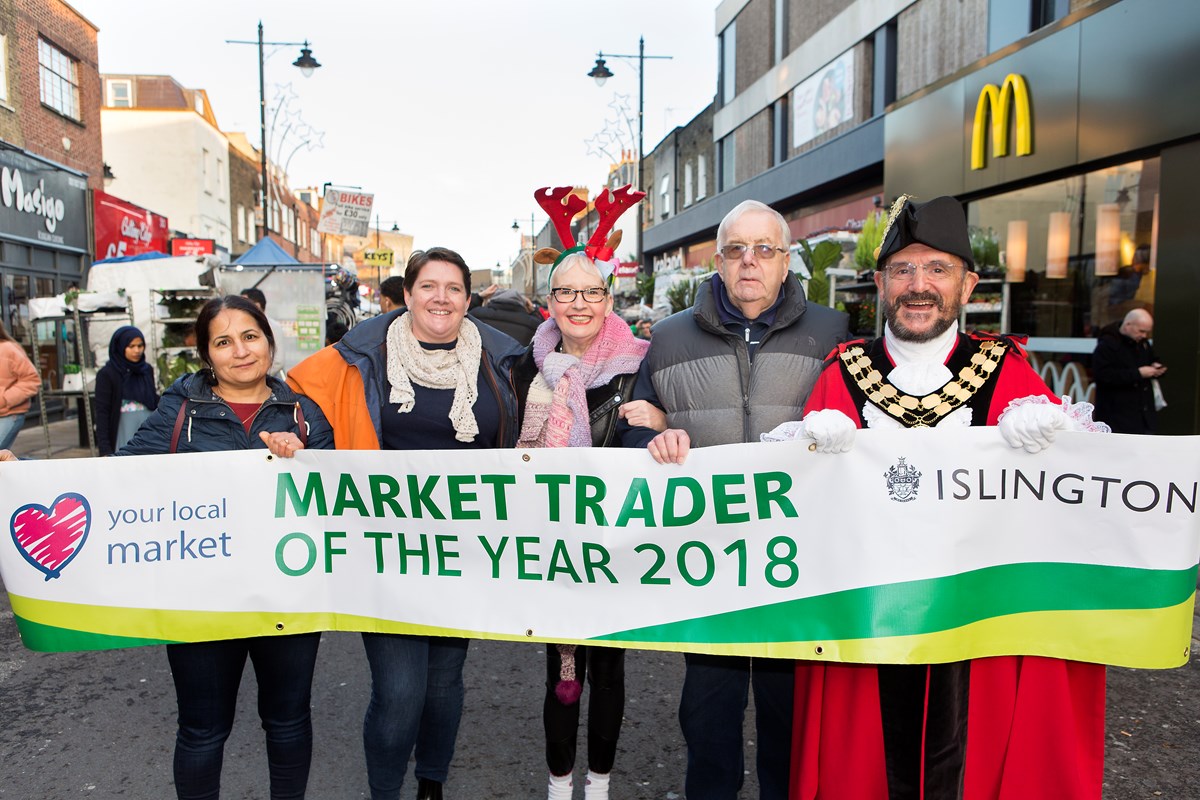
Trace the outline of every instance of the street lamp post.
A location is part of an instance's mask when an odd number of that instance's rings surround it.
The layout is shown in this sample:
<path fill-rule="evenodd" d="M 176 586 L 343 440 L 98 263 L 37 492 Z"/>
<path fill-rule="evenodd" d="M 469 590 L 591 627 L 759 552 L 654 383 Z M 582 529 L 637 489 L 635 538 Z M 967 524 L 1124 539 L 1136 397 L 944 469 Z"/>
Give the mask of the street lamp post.
<path fill-rule="evenodd" d="M 292 64 L 298 67 L 305 78 L 310 77 L 316 68 L 322 66 L 312 56 L 308 41 L 301 42 L 264 42 L 263 27 L 260 19 L 257 31 L 257 41 L 235 40 L 226 40 L 226 43 L 257 45 L 258 53 L 259 86 L 260 102 L 260 165 L 262 186 L 261 207 L 263 222 L 262 238 L 266 238 L 269 229 L 268 200 L 267 137 L 264 56 L 264 46 L 301 46 L 301 54 Z"/>
<path fill-rule="evenodd" d="M 536 239 L 537 231 L 535 223 L 534 214 L 531 212 L 530 223 L 531 227 L 530 240 L 528 255 L 529 260 L 527 283 L 525 294 L 531 299 L 535 296 L 536 280 L 536 266 L 533 257 L 536 250 Z M 520 224 L 515 218 L 511 229 L 520 233 Z"/>
<path fill-rule="evenodd" d="M 671 56 L 648 56 L 644 54 L 644 37 L 639 37 L 638 55 L 608 54 L 598 52 L 595 66 L 587 75 L 594 79 L 599 87 L 609 78 L 614 76 L 605 63 L 605 58 L 635 59 L 638 78 L 638 142 L 637 191 L 647 191 L 644 186 L 643 169 L 644 148 L 643 141 L 644 123 L 644 60 L 649 59 L 671 59 Z M 639 209 L 638 222 L 636 229 L 636 254 L 640 272 L 643 265 L 643 212 Z"/>

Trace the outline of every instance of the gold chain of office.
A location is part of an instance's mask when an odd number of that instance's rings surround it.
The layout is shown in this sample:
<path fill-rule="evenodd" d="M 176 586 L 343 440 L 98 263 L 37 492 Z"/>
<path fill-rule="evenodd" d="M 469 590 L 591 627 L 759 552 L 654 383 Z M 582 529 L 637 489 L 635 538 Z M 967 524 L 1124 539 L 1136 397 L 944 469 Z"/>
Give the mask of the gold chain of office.
<path fill-rule="evenodd" d="M 850 376 L 871 402 L 902 422 L 907 427 L 930 427 L 968 401 L 987 381 L 999 365 L 1007 349 L 1005 342 L 989 340 L 980 343 L 980 351 L 972 355 L 970 365 L 962 368 L 957 377 L 936 391 L 920 398 L 905 394 L 888 382 L 874 366 L 862 347 L 857 345 L 846 349 L 839 356 Z"/>

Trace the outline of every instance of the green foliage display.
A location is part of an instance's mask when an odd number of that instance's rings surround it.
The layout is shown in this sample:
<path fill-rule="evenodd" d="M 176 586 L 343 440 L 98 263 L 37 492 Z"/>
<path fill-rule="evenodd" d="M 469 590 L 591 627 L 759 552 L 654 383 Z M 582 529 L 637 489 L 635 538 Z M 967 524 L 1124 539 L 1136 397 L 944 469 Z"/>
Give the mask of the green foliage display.
<path fill-rule="evenodd" d="M 670 305 L 671 313 L 675 313 L 691 307 L 694 302 L 699 283 L 696 279 L 685 279 L 675 283 L 666 291 L 666 296 Z"/>
<path fill-rule="evenodd" d="M 826 270 L 840 263 L 842 256 L 842 247 L 837 243 L 830 240 L 821 241 L 815 248 L 809 246 L 807 240 L 800 240 L 801 255 L 811 275 L 808 285 L 807 297 L 809 301 L 824 305 L 828 305 L 830 284 Z"/>
<path fill-rule="evenodd" d="M 636 279 L 636 289 L 637 295 L 641 302 L 647 305 L 653 305 L 655 285 L 655 273 L 640 273 Z"/>
<path fill-rule="evenodd" d="M 881 244 L 886 226 L 886 219 L 882 212 L 877 212 L 867 215 L 857 241 L 854 253 L 854 261 L 858 271 L 874 270 L 876 266 L 875 251 Z"/>
<path fill-rule="evenodd" d="M 969 230 L 969 238 L 972 251 L 972 257 L 975 262 L 977 271 L 1000 269 L 999 258 L 999 242 L 995 231 L 990 227 L 985 229 L 977 226 L 971 226 Z"/>

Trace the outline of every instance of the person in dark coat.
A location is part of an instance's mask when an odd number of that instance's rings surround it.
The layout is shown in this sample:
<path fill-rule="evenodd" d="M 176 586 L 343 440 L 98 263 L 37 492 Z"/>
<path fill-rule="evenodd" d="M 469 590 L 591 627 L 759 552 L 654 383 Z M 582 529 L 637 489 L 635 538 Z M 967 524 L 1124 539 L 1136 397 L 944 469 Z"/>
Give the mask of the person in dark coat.
<path fill-rule="evenodd" d="M 207 368 L 181 377 L 167 389 L 156 412 L 117 453 L 117 457 L 269 448 L 276 456 L 290 457 L 304 448 L 333 449 L 333 433 L 319 406 L 269 374 L 276 344 L 265 314 L 246 297 L 230 296 L 208 300 L 196 320 L 198 354 Z M 166 648 L 178 704 L 178 727 L 172 768 L 177 798 L 218 797 L 225 744 L 233 726 L 242 675 L 247 658 L 253 663 L 258 689 L 258 709 L 264 731 L 271 798 L 304 797 L 312 757 L 311 686 L 321 633 L 313 632 L 167 644 Z M 158 579 L 173 580 L 166 571 Z"/>
<path fill-rule="evenodd" d="M 499 291 L 482 306 L 470 310 L 470 315 L 509 335 L 524 345 L 528 345 L 539 325 L 543 322 L 543 318 L 532 310 L 532 303 L 516 290 L 509 289 Z"/>
<path fill-rule="evenodd" d="M 96 375 L 94 427 L 97 447 L 100 456 L 111 455 L 131 439 L 141 425 L 158 406 L 159 397 L 155 384 L 153 369 L 145 358 L 145 337 L 139 329 L 133 326 L 122 326 L 115 331 L 109 343 L 109 360 Z"/>
<path fill-rule="evenodd" d="M 1167 370 L 1158 360 L 1150 341 L 1153 329 L 1153 318 L 1145 309 L 1134 309 L 1126 314 L 1119 326 L 1114 323 L 1102 329 L 1093 357 L 1093 372 L 1096 389 L 1094 418 L 1109 424 L 1115 433 L 1152 434 L 1157 431 L 1157 412 L 1152 382 Z"/>

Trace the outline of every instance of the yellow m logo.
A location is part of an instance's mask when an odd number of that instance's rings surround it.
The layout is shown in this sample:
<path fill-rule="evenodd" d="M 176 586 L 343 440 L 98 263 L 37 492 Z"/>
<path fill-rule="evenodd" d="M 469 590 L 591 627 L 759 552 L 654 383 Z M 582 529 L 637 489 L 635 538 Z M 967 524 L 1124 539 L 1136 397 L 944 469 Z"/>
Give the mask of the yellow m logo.
<path fill-rule="evenodd" d="M 985 149 L 987 134 L 987 119 L 990 110 L 992 133 L 993 157 L 1007 156 L 1009 119 L 1010 108 L 1015 107 L 1016 156 L 1030 155 L 1032 148 L 1031 112 L 1027 87 L 1022 75 L 1008 74 L 999 88 L 992 84 L 985 84 L 980 93 L 974 118 L 971 159 L 971 170 L 980 170 L 986 166 Z"/>

